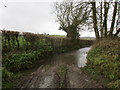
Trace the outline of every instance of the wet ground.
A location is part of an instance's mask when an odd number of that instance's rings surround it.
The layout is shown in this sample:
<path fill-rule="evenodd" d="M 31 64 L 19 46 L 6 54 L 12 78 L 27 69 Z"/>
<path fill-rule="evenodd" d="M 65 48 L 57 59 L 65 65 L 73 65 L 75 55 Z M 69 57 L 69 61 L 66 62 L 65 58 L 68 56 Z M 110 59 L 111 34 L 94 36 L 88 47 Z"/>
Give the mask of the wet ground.
<path fill-rule="evenodd" d="M 52 58 L 48 59 L 48 62 L 39 67 L 36 71 L 26 76 L 18 85 L 19 88 L 102 88 L 102 85 L 93 80 L 88 76 L 83 73 L 80 69 L 80 67 L 84 67 L 85 66 L 87 61 L 86 58 L 87 52 L 89 51 L 90 47 L 86 47 L 72 52 L 66 53 L 61 54 L 53 56 Z"/>

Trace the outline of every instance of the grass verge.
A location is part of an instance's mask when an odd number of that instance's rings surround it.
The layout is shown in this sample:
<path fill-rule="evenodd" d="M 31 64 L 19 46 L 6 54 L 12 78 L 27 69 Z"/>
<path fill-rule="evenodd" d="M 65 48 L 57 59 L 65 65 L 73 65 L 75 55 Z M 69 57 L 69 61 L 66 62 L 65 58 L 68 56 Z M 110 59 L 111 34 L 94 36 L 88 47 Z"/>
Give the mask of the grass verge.
<path fill-rule="evenodd" d="M 87 65 L 86 67 L 82 68 L 82 70 L 89 74 L 92 78 L 102 83 L 103 83 L 104 87 L 111 88 L 120 88 L 120 67 L 119 69 L 120 65 L 120 40 L 118 39 L 105 39 L 107 40 L 102 40 L 94 45 L 93 45 L 92 49 L 88 52 L 87 59 L 88 60 Z"/>

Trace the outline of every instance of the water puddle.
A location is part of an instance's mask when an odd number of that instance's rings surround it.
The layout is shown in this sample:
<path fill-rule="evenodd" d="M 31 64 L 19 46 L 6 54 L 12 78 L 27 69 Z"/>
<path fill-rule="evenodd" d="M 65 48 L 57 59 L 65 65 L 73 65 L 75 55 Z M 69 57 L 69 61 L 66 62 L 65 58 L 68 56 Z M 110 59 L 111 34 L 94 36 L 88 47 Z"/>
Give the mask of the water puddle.
<path fill-rule="evenodd" d="M 76 53 L 76 58 L 78 67 L 82 67 L 86 66 L 87 60 L 86 58 L 87 54 L 91 47 L 87 47 L 85 48 L 79 49 Z"/>
<path fill-rule="evenodd" d="M 48 63 L 52 65 L 57 65 L 61 64 L 61 63 L 70 65 L 74 64 L 78 66 L 78 67 L 82 67 L 86 66 L 87 60 L 86 59 L 87 53 L 90 49 L 92 47 L 84 47 L 86 48 L 82 48 L 68 53 L 64 53 L 57 55 L 53 56 L 52 58 L 48 60 L 49 62 Z"/>

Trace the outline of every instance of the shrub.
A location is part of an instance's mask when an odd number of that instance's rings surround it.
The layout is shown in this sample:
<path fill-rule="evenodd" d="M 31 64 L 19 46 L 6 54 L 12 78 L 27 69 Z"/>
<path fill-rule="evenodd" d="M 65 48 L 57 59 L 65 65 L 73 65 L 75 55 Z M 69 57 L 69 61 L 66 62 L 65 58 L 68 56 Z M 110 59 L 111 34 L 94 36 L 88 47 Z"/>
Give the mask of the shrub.
<path fill-rule="evenodd" d="M 19 40 L 18 39 L 20 32 L 14 31 L 8 31 L 2 30 L 2 39 L 3 47 L 3 51 L 6 51 L 6 49 L 6 48 L 10 50 L 7 50 L 8 51 L 14 49 L 15 48 L 19 48 Z"/>
<path fill-rule="evenodd" d="M 9 70 L 14 72 L 17 71 L 25 69 L 31 68 L 33 64 L 38 58 L 38 57 L 40 54 L 40 52 L 36 51 L 34 51 L 32 52 L 20 54 L 16 54 L 10 55 L 7 59 L 3 60 L 3 65 Z"/>
<path fill-rule="evenodd" d="M 2 67 L 2 87 L 3 89 L 8 88 L 12 88 L 14 86 L 13 81 L 14 75 L 13 77 L 14 74 L 13 73 L 8 71 L 6 68 Z"/>
<path fill-rule="evenodd" d="M 12 79 L 13 73 L 10 72 L 5 68 L 3 66 L 2 71 L 2 81 L 4 82 L 8 82 Z"/>

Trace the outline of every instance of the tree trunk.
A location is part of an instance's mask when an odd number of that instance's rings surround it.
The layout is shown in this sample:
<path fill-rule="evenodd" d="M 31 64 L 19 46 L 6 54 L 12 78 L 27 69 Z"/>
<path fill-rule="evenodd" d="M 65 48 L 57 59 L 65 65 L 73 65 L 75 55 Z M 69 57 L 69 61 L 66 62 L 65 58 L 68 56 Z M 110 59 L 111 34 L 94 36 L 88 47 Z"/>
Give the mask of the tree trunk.
<path fill-rule="evenodd" d="M 113 34 L 114 27 L 116 14 L 117 12 L 117 4 L 119 3 L 115 2 L 114 10 L 113 13 L 111 25 L 110 31 L 109 35 L 112 36 Z"/>
<path fill-rule="evenodd" d="M 71 27 L 71 29 L 70 27 L 68 31 L 67 29 L 67 37 L 74 40 L 79 38 L 79 34 L 78 36 L 79 32 L 77 32 L 76 28 Z"/>
<path fill-rule="evenodd" d="M 101 0 L 100 9 L 100 17 L 101 15 L 100 20 L 100 24 L 101 30 L 100 28 L 101 38 L 103 38 L 103 27 L 102 26 L 103 20 L 102 15 L 103 17 L 102 12 L 102 0 Z"/>
<path fill-rule="evenodd" d="M 104 5 L 104 18 L 103 27 L 104 33 L 104 37 L 107 37 L 107 19 L 109 7 L 109 3 L 105 2 L 107 1 L 105 0 Z"/>
<path fill-rule="evenodd" d="M 97 21 L 96 10 L 96 2 L 91 2 L 92 6 L 93 18 L 93 25 L 96 37 L 98 40 L 100 38 L 98 29 L 97 25 Z"/>
<path fill-rule="evenodd" d="M 116 36 L 120 33 L 120 27 L 118 31 L 117 29 L 117 32 L 113 35 Z"/>
<path fill-rule="evenodd" d="M 67 33 L 67 38 L 70 38 L 71 35 L 70 34 L 72 33 L 68 32 Z"/>

